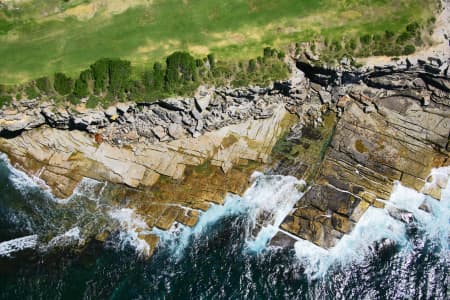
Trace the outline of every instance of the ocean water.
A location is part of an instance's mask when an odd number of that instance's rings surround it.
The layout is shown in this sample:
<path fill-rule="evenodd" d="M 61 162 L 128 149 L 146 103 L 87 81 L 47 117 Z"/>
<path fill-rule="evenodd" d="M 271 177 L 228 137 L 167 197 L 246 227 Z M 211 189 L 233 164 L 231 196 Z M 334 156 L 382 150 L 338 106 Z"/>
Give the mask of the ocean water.
<path fill-rule="evenodd" d="M 170 231 L 150 230 L 135 212 L 110 201 L 105 190 L 106 184 L 89 180 L 84 180 L 73 197 L 63 200 L 54 198 L 40 182 L 11 167 L 3 155 L 0 160 L 0 299 L 450 299 L 450 271 L 450 184 L 443 192 L 443 199 L 438 201 L 397 184 L 385 209 L 370 208 L 350 235 L 346 236 L 332 249 L 326 251 L 300 239 L 290 248 L 268 247 L 268 241 L 277 233 L 277 227 L 302 194 L 295 187 L 303 182 L 291 177 L 254 174 L 254 183 L 243 196 L 228 195 L 224 206 L 215 206 L 201 215 L 199 222 L 193 229 L 175 225 Z M 143 258 L 148 246 L 137 238 L 137 230 L 147 230 L 160 236 L 161 242 L 151 259 Z M 104 243 L 91 238 L 105 230 L 112 233 Z M 432 213 L 428 213 L 418 208 L 425 198 Z M 262 228 L 257 234 L 254 228 Z M 442 172 L 446 176 L 448 169 Z"/>

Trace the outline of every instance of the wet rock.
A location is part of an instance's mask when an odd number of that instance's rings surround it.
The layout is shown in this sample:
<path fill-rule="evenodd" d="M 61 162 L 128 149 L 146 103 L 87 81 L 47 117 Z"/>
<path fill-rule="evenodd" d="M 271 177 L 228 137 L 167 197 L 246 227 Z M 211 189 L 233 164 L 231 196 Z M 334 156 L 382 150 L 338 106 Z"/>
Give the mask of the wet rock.
<path fill-rule="evenodd" d="M 427 200 L 424 200 L 420 206 L 419 205 L 419 209 L 420 209 L 428 213 L 432 213 L 432 209 L 430 204 L 429 204 Z"/>

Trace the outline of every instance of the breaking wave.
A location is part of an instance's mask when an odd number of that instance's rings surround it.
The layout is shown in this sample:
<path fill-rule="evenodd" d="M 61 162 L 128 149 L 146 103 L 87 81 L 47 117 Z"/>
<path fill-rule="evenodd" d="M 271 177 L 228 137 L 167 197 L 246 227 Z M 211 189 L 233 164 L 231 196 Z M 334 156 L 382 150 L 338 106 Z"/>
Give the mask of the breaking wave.
<path fill-rule="evenodd" d="M 300 240 L 295 243 L 296 255 L 305 267 L 305 272 L 313 278 L 317 278 L 325 275 L 329 268 L 336 265 L 342 266 L 364 261 L 368 256 L 375 255 L 384 248 L 397 247 L 406 255 L 414 248 L 408 236 L 408 229 L 414 227 L 421 231 L 425 237 L 437 244 L 441 257 L 449 257 L 450 221 L 450 182 L 444 184 L 440 176 L 440 183 L 443 188 L 441 201 L 404 186 L 397 182 L 389 200 L 385 202 L 385 208 L 378 208 L 370 207 L 361 218 L 351 233 L 343 237 L 336 246 L 328 250 L 319 247 L 307 241 Z M 432 173 L 436 179 L 438 174 L 444 176 L 450 174 L 450 168 L 434 169 Z M 424 204 L 427 208 L 428 212 L 424 210 Z"/>

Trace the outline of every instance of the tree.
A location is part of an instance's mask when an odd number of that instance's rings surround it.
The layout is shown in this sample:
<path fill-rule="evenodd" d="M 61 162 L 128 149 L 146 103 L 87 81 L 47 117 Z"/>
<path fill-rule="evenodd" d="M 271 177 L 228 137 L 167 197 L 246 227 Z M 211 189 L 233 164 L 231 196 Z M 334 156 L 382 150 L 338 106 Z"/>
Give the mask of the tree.
<path fill-rule="evenodd" d="M 68 77 L 63 73 L 55 73 L 54 77 L 54 87 L 57 92 L 61 95 L 65 95 L 69 94 L 72 90 L 72 79 Z"/>
<path fill-rule="evenodd" d="M 106 91 L 109 81 L 109 63 L 110 59 L 102 59 L 97 61 L 92 65 L 90 67 L 94 81 L 94 92 L 98 94 L 103 92 Z"/>
<path fill-rule="evenodd" d="M 80 77 L 79 78 L 87 83 L 88 82 L 91 80 L 93 80 L 93 76 L 92 71 L 91 69 L 86 69 L 88 70 L 85 70 L 80 73 Z"/>
<path fill-rule="evenodd" d="M 162 64 L 158 62 L 155 62 L 153 66 L 153 81 L 154 79 L 153 85 L 154 89 L 158 90 L 162 90 L 163 86 L 164 88 L 165 71 Z"/>
<path fill-rule="evenodd" d="M 123 93 L 127 86 L 130 80 L 131 72 L 131 64 L 129 61 L 117 59 L 109 60 L 109 90 L 114 96 L 118 96 Z"/>
<path fill-rule="evenodd" d="M 83 98 L 89 95 L 88 89 L 88 85 L 86 81 L 85 81 L 80 78 L 79 78 L 75 81 L 74 88 L 74 92 L 73 90 L 74 95 L 78 97 Z"/>
<path fill-rule="evenodd" d="M 194 80 L 194 74 L 196 71 L 196 67 L 195 60 L 190 54 L 186 52 L 181 52 L 179 51 L 174 53 L 167 57 L 166 62 L 167 67 L 166 70 L 166 76 L 165 76 L 167 88 L 170 90 L 172 90 L 177 86 L 184 83 L 187 83 Z"/>
<path fill-rule="evenodd" d="M 144 86 L 148 92 L 153 92 L 162 91 L 165 86 L 165 71 L 162 64 L 158 62 L 157 62 L 153 64 L 153 68 L 154 69 L 145 71 L 143 75 L 143 80 Z"/>

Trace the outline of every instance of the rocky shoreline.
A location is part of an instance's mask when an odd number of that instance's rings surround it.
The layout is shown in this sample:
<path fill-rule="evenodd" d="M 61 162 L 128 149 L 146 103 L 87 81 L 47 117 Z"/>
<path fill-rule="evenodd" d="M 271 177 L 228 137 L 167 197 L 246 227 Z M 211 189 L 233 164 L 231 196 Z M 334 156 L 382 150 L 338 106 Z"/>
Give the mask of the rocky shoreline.
<path fill-rule="evenodd" d="M 22 101 L 0 112 L 0 151 L 6 153 L 15 166 L 45 181 L 56 196 L 67 199 L 84 177 L 130 186 L 121 196 L 130 200 L 125 204 L 144 216 L 149 228 L 157 227 L 166 231 L 176 222 L 191 226 L 196 225 L 200 210 L 207 210 L 211 203 L 222 203 L 227 192 L 242 193 L 248 185 L 249 175 L 257 168 L 273 174 L 294 175 L 300 179 L 307 179 L 308 189 L 281 226 L 281 230 L 272 243 L 289 243 L 293 235 L 326 248 L 332 247 L 345 234 L 349 233 L 362 215 L 371 206 L 382 207 L 389 196 L 396 181 L 439 198 L 441 185 L 426 184 L 434 181 L 429 176 L 431 169 L 449 165 L 450 101 L 450 84 L 447 61 L 431 59 L 413 66 L 408 60 L 395 66 L 379 67 L 369 70 L 357 70 L 346 64 L 336 68 L 318 67 L 299 57 L 290 80 L 275 83 L 269 88 L 252 87 L 235 89 L 227 88 L 203 88 L 192 98 L 163 100 L 153 103 L 121 103 L 107 109 L 88 110 L 82 105 L 74 108 L 62 107 L 36 101 Z M 149 235 L 141 237 L 154 249 L 159 241 L 156 236 Z M 285 155 L 280 157 L 273 153 L 281 141 L 286 143 Z"/>

